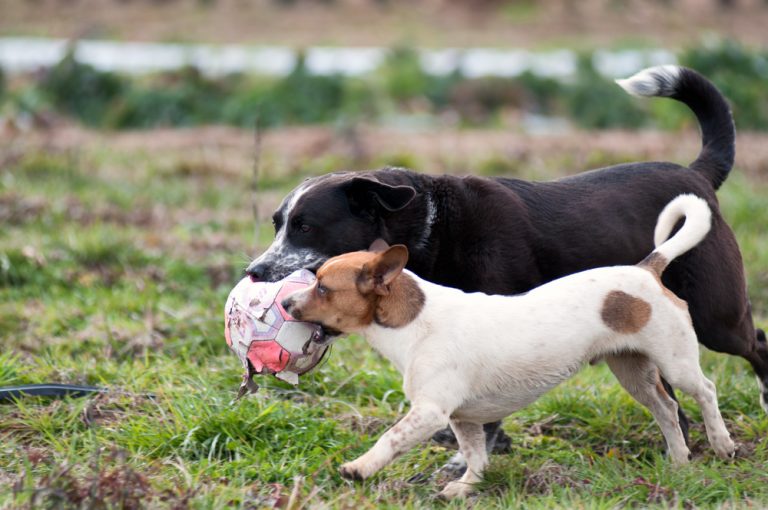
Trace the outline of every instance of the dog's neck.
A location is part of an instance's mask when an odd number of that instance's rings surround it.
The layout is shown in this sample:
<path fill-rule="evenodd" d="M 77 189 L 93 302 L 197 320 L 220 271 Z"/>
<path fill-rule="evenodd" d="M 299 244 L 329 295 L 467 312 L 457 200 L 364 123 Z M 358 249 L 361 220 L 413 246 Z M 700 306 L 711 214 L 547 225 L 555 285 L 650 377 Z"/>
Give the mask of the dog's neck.
<path fill-rule="evenodd" d="M 424 307 L 425 296 L 414 277 L 404 272 L 397 277 L 390 285 L 390 291 L 388 295 L 381 296 L 375 308 L 374 317 L 375 323 L 386 328 L 401 328 L 411 323 L 421 312 Z"/>
<path fill-rule="evenodd" d="M 426 317 L 424 310 L 428 299 L 419 284 L 420 280 L 409 272 L 402 272 L 391 285 L 389 294 L 380 298 L 374 310 L 374 320 L 360 332 L 369 344 L 396 367 L 401 374 L 406 374 L 410 353 L 412 344 L 420 342 L 424 337 L 424 333 L 430 328 L 425 328 L 424 321 Z"/>

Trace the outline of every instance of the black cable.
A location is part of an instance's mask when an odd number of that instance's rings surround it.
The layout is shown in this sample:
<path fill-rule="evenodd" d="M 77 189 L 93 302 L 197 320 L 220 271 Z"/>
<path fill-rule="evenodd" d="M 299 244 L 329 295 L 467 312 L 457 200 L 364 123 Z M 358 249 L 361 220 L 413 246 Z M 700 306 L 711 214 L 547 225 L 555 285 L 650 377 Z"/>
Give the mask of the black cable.
<path fill-rule="evenodd" d="M 81 397 L 93 394 L 111 393 L 128 394 L 127 392 L 115 392 L 107 388 L 66 384 L 51 383 L 47 384 L 30 384 L 14 386 L 0 387 L 0 403 L 5 403 L 27 397 L 50 397 L 54 398 L 77 397 Z M 151 399 L 155 398 L 154 394 L 145 394 L 141 395 Z"/>

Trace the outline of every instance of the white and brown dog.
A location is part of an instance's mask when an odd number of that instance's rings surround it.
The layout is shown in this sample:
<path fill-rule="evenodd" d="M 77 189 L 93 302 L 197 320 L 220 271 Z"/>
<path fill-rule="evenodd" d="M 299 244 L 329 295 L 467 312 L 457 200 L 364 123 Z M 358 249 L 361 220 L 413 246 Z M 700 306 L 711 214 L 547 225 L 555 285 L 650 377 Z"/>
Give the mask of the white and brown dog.
<path fill-rule="evenodd" d="M 440 494 L 447 498 L 466 495 L 480 479 L 488 460 L 482 424 L 499 420 L 529 404 L 593 360 L 604 359 L 625 389 L 652 412 L 665 437 L 672 463 L 687 463 L 690 454 L 678 424 L 677 405 L 661 387 L 660 375 L 695 399 L 701 410 L 710 443 L 720 458 L 732 457 L 735 448 L 718 409 L 715 387 L 700 371 L 698 345 L 686 304 L 662 285 L 660 277 L 667 264 L 699 243 L 710 230 L 711 213 L 706 201 L 692 195 L 681 195 L 668 204 L 660 214 L 654 235 L 657 248 L 637 266 L 604 267 L 570 275 L 514 297 L 469 293 L 427 282 L 404 269 L 409 255 L 405 246 L 371 246 L 374 251 L 349 253 L 329 259 L 318 271 L 315 284 L 288 297 L 283 304 L 297 319 L 316 322 L 339 333 L 359 333 L 398 368 L 404 378 L 404 390 L 412 409 L 362 456 L 341 466 L 341 475 L 353 479 L 366 479 L 397 457 L 450 423 L 469 468 L 460 480 L 449 483 Z M 686 223 L 671 239 L 666 239 L 683 215 Z"/>

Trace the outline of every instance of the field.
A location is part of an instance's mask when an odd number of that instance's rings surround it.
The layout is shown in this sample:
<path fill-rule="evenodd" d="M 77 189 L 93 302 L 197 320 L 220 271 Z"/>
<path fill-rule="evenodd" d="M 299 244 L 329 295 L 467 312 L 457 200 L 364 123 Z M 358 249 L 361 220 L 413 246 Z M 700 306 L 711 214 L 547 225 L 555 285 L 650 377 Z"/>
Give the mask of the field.
<path fill-rule="evenodd" d="M 241 376 L 237 359 L 227 348 L 222 335 L 222 302 L 252 256 L 269 243 L 271 228 L 254 229 L 254 209 L 262 219 L 303 176 L 343 168 L 369 168 L 390 162 L 432 172 L 476 172 L 546 179 L 602 165 L 636 159 L 669 159 L 685 163 L 697 152 L 697 133 L 572 133 L 566 136 L 526 137 L 493 132 L 396 133 L 370 127 L 351 137 L 328 128 L 298 128 L 268 133 L 262 140 L 260 186 L 255 202 L 251 194 L 253 134 L 228 128 L 101 134 L 67 126 L 47 134 L 3 138 L 0 193 L 0 385 L 45 382 L 83 383 L 110 387 L 116 392 L 92 398 L 51 401 L 29 399 L 0 406 L 0 507 L 157 508 L 323 508 L 464 508 L 462 502 L 445 505 L 434 500 L 440 481 L 428 478 L 453 452 L 431 445 L 419 447 L 366 483 L 347 483 L 336 474 L 339 464 L 361 453 L 407 409 L 397 372 L 356 337 L 338 341 L 327 361 L 296 388 L 264 377 L 260 394 L 232 403 Z M 717 383 L 723 415 L 741 449 L 733 462 L 718 461 L 706 443 L 698 410 L 687 397 L 681 400 L 692 420 L 693 463 L 682 469 L 671 468 L 663 454 L 663 439 L 651 416 L 620 389 L 605 366 L 590 367 L 530 407 L 506 420 L 504 427 L 514 440 L 511 454 L 494 456 L 479 494 L 466 503 L 477 508 L 758 507 L 768 506 L 768 419 L 759 407 L 753 374 L 743 361 L 702 351 L 705 372 Z M 764 199 L 768 191 L 765 135 L 745 135 L 739 138 L 737 167 L 719 194 L 724 213 L 736 232 L 743 249 L 757 323 L 768 328 L 768 213 Z"/>
<path fill-rule="evenodd" d="M 0 19 L 0 35 L 11 35 L 153 41 L 266 44 L 287 44 L 295 47 L 315 45 L 390 46 L 404 42 L 427 47 L 470 47 L 474 46 L 591 49 L 595 47 L 684 47 L 718 37 L 737 39 L 751 45 L 764 45 L 766 41 L 765 27 L 768 17 L 762 0 L 729 1 L 730 9 L 718 0 L 674 0 L 659 2 L 623 0 L 527 0 L 508 2 L 493 0 L 427 0 L 420 2 L 397 0 L 326 0 L 317 2 L 298 0 L 208 0 L 186 1 L 172 0 L 132 1 L 110 0 L 2 0 L 3 15 Z"/>

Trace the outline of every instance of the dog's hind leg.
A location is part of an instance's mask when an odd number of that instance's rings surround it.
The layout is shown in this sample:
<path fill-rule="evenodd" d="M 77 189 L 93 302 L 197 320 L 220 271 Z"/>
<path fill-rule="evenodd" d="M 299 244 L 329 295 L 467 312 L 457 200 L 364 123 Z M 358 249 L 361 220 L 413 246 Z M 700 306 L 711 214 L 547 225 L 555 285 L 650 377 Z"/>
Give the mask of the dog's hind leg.
<path fill-rule="evenodd" d="M 673 385 L 694 398 L 700 407 L 708 438 L 710 443 L 718 456 L 722 458 L 732 458 L 735 451 L 735 445 L 730 436 L 719 410 L 715 385 L 703 375 L 698 360 L 698 350 L 694 343 L 692 352 L 684 353 L 679 351 L 676 360 L 668 356 L 659 356 L 654 359 L 658 364 L 663 374 Z"/>
<path fill-rule="evenodd" d="M 689 421 L 678 401 L 673 387 L 661 376 L 661 383 L 663 388 L 666 392 L 668 397 L 675 401 L 677 406 L 678 422 L 685 441 L 686 445 L 690 446 L 689 431 L 690 426 Z"/>
<path fill-rule="evenodd" d="M 510 453 L 512 440 L 504 431 L 501 427 L 501 421 L 489 423 L 483 425 L 483 429 L 485 434 L 486 450 L 489 453 Z M 454 456 L 433 475 L 442 479 L 455 479 L 461 477 L 465 472 L 467 468 L 467 464 L 461 452 L 457 452 Z M 440 431 L 433 436 L 432 440 L 443 447 L 450 448 L 458 448 L 458 442 L 451 428 L 447 428 Z"/>
<path fill-rule="evenodd" d="M 474 490 L 474 485 L 482 480 L 482 474 L 488 462 L 488 452 L 486 446 L 486 435 L 482 425 L 473 423 L 451 420 L 450 425 L 458 441 L 460 451 L 467 464 L 466 470 L 459 480 L 449 482 L 441 492 L 440 497 L 447 499 L 452 499 L 458 497 L 464 497 Z"/>
<path fill-rule="evenodd" d="M 661 429 L 666 441 L 670 457 L 675 464 L 683 464 L 689 461 L 690 453 L 680 427 L 678 419 L 678 403 L 672 399 L 662 385 L 658 370 L 648 357 L 641 354 L 627 353 L 606 357 L 606 362 L 623 387 L 639 402 L 649 409 Z"/>
<path fill-rule="evenodd" d="M 753 357 L 756 361 L 750 360 L 755 370 L 760 392 L 760 402 L 764 411 L 768 414 L 768 344 L 765 333 L 762 329 L 756 328 L 756 342 Z"/>
<path fill-rule="evenodd" d="M 486 435 L 486 444 L 489 453 L 509 453 L 511 449 L 511 438 L 501 428 L 501 421 L 489 423 L 483 425 Z M 458 444 L 452 429 L 448 427 L 436 433 L 432 438 L 434 442 L 443 447 L 451 449 L 458 449 Z"/>
<path fill-rule="evenodd" d="M 704 240 L 695 248 L 680 257 L 663 273 L 662 280 L 666 287 L 687 303 L 698 341 L 712 350 L 742 357 L 752 365 L 758 379 L 760 404 L 768 414 L 768 346 L 764 332 L 754 326 L 741 255 L 733 232 L 714 210 L 713 228 Z"/>
<path fill-rule="evenodd" d="M 707 342 L 701 342 L 711 349 L 720 352 L 725 352 L 743 357 L 751 364 L 757 378 L 759 393 L 759 402 L 764 411 L 768 414 L 768 347 L 765 332 L 759 328 L 755 328 L 751 316 L 751 307 L 748 307 L 745 315 L 735 324 L 722 321 L 716 321 L 714 317 L 701 320 L 706 325 L 701 329 L 705 332 L 701 334 L 697 328 L 697 335 L 706 335 Z"/>

